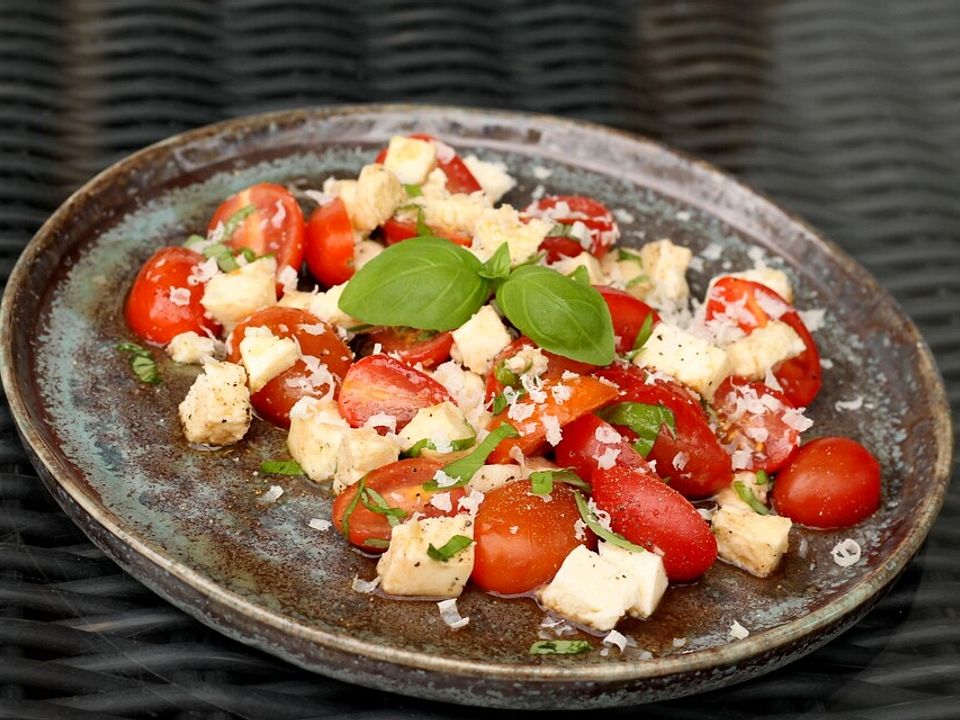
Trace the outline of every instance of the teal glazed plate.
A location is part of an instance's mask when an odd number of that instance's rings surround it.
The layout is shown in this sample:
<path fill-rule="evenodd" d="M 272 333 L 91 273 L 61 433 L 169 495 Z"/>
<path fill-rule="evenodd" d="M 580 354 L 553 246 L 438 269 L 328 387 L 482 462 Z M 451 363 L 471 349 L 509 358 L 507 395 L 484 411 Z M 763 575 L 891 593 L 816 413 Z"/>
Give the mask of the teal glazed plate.
<path fill-rule="evenodd" d="M 2 380 L 21 436 L 47 488 L 87 535 L 130 574 L 198 620 L 242 642 L 319 673 L 381 690 L 456 703 L 517 708 L 583 708 L 644 703 L 733 684 L 775 669 L 821 646 L 860 618 L 914 556 L 938 513 L 946 491 L 952 444 L 947 400 L 931 355 L 914 325 L 867 272 L 810 227 L 715 168 L 643 139 L 593 125 L 543 116 L 438 107 L 366 106 L 298 110 L 238 119 L 183 134 L 142 150 L 98 175 L 69 198 L 29 243 L 10 279 L 2 305 Z M 883 468 L 883 505 L 867 522 L 835 533 L 793 529 L 790 550 L 780 571 L 765 581 L 718 562 L 697 585 L 671 587 L 652 619 L 626 621 L 618 628 L 636 643 L 622 654 L 587 636 L 596 649 L 577 656 L 530 656 L 527 650 L 541 635 L 543 614 L 531 600 L 496 598 L 468 588 L 457 605 L 470 624 L 456 632 L 444 625 L 435 603 L 393 600 L 352 590 L 352 580 L 374 577 L 374 561 L 351 550 L 335 531 L 311 528 L 312 518 L 330 519 L 330 493 L 303 479 L 257 475 L 261 460 L 285 455 L 283 432 L 259 421 L 239 445 L 213 453 L 189 448 L 175 413 L 198 369 L 174 364 L 157 351 L 163 385 L 139 385 L 114 347 L 131 336 L 122 318 L 123 299 L 140 265 L 155 249 L 202 230 L 220 200 L 256 181 L 278 181 L 300 189 L 319 188 L 327 176 L 354 176 L 394 134 L 416 131 L 437 135 L 462 152 L 505 162 L 520 184 L 505 200 L 523 206 L 538 185 L 553 193 L 593 195 L 617 211 L 626 246 L 666 237 L 693 248 L 692 290 L 701 297 L 711 274 L 752 267 L 758 259 L 786 271 L 795 284 L 798 308 L 818 311 L 810 318 L 826 365 L 823 391 L 807 413 L 817 422 L 809 436 L 844 434 L 860 440 L 877 454 Z M 830 550 L 848 536 L 861 545 L 862 559 L 850 568 L 836 565 Z M 736 622 L 750 635 L 731 633 Z"/>

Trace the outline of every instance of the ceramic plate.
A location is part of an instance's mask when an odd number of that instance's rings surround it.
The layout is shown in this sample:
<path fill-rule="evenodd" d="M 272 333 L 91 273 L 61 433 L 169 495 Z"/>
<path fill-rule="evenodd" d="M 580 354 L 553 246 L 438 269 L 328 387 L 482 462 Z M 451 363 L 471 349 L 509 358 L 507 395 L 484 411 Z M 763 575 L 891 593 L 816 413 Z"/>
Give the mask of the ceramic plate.
<path fill-rule="evenodd" d="M 9 281 L 2 312 L 2 374 L 14 416 L 45 483 L 71 517 L 121 566 L 175 605 L 232 637 L 329 676 L 379 689 L 461 703 L 516 707 L 581 707 L 637 703 L 697 692 L 759 675 L 810 651 L 855 622 L 906 566 L 925 536 L 945 496 L 951 444 L 945 393 L 929 352 L 912 323 L 868 274 L 835 246 L 758 194 L 711 167 L 647 141 L 602 128 L 548 117 L 457 109 L 391 106 L 305 110 L 240 119 L 190 132 L 143 150 L 94 178 L 59 209 L 28 246 Z M 335 532 L 311 529 L 311 518 L 330 518 L 330 496 L 305 480 L 256 476 L 260 460 L 284 455 L 284 433 L 257 421 L 245 442 L 221 452 L 197 452 L 184 442 L 175 413 L 197 370 L 161 360 L 162 386 L 138 385 L 114 346 L 131 337 L 122 320 L 122 301 L 140 265 L 155 249 L 201 229 L 220 199 L 256 181 L 270 181 L 317 189 L 329 175 L 354 176 L 393 133 L 430 132 L 465 152 L 505 162 L 521 184 L 506 199 L 522 206 L 538 184 L 552 192 L 589 194 L 618 210 L 626 245 L 667 236 L 701 254 L 690 277 L 694 292 L 701 295 L 709 277 L 721 269 L 743 269 L 761 261 L 786 270 L 796 285 L 798 306 L 822 314 L 815 336 L 828 363 L 823 391 L 810 409 L 815 435 L 850 434 L 874 450 L 883 465 L 884 501 L 880 511 L 859 526 L 838 532 L 792 531 L 790 552 L 777 575 L 763 581 L 718 562 L 697 585 L 670 588 L 654 618 L 620 625 L 637 643 L 628 653 L 597 650 L 573 657 L 530 657 L 528 647 L 537 640 L 543 615 L 531 600 L 499 599 L 469 589 L 458 603 L 470 625 L 455 633 L 444 625 L 433 602 L 401 602 L 352 591 L 353 577 L 373 578 L 374 562 L 350 550 Z M 859 542 L 864 556 L 854 567 L 838 567 L 830 550 L 847 536 Z M 259 499 L 272 483 L 285 491 L 273 504 Z M 730 636 L 734 621 L 750 631 L 744 640 Z"/>

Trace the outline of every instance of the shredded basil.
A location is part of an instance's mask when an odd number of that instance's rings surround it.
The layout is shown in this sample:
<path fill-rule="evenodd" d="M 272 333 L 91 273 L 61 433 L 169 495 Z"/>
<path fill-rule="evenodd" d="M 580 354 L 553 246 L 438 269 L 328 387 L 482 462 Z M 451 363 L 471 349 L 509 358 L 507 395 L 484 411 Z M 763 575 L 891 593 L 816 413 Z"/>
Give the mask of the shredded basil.
<path fill-rule="evenodd" d="M 344 537 L 349 541 L 349 520 L 361 500 L 361 496 L 364 492 L 365 488 L 365 476 L 357 484 L 357 493 L 352 497 L 345 510 L 343 517 L 341 530 Z"/>
<path fill-rule="evenodd" d="M 419 457 L 424 449 L 438 451 L 436 445 L 430 438 L 424 438 L 418 441 L 407 450 L 402 453 L 405 457 L 415 458 Z M 475 441 L 475 436 L 473 437 L 456 439 L 450 440 L 451 452 L 461 451 L 467 449 L 473 445 Z"/>
<path fill-rule="evenodd" d="M 207 246 L 209 242 L 206 237 L 196 234 L 192 234 L 184 241 L 183 246 L 188 249 L 198 252 L 202 252 L 203 248 Z"/>
<path fill-rule="evenodd" d="M 452 488 L 465 486 L 477 471 L 485 462 L 487 458 L 504 438 L 519 437 L 519 433 L 510 423 L 503 423 L 491 431 L 483 441 L 469 454 L 444 466 L 441 471 L 457 481 L 454 484 L 442 487 L 435 480 L 431 480 L 424 484 L 424 489 L 428 491 L 447 490 Z"/>
<path fill-rule="evenodd" d="M 626 287 L 628 289 L 641 284 L 648 284 L 650 280 L 649 276 L 645 274 L 640 274 L 626 282 Z"/>
<path fill-rule="evenodd" d="M 642 257 L 637 253 L 626 248 L 618 248 L 618 261 L 634 261 L 642 265 Z"/>
<path fill-rule="evenodd" d="M 564 237 L 568 238 L 571 237 L 572 224 L 562 223 L 555 223 L 547 235 L 549 237 Z"/>
<path fill-rule="evenodd" d="M 431 559 L 441 562 L 446 562 L 461 551 L 468 547 L 473 543 L 472 539 L 466 536 L 457 534 L 453 536 L 442 546 L 439 549 L 432 544 L 428 544 L 427 553 Z"/>
<path fill-rule="evenodd" d="M 580 477 L 570 470 L 566 469 L 560 470 L 551 470 L 537 471 L 530 474 L 529 479 L 530 479 L 533 493 L 543 495 L 552 493 L 553 487 L 555 482 L 562 482 L 584 490 L 589 491 L 590 487 L 588 483 L 584 482 Z"/>
<path fill-rule="evenodd" d="M 362 545 L 365 546 L 375 548 L 382 549 L 389 548 L 390 542 L 381 538 L 368 538 L 363 541 Z"/>
<path fill-rule="evenodd" d="M 770 482 L 768 473 L 762 469 L 756 472 L 756 484 L 759 486 L 767 485 Z"/>
<path fill-rule="evenodd" d="M 597 536 L 619 547 L 635 552 L 645 552 L 644 548 L 629 541 L 620 535 L 603 527 L 595 514 L 589 506 L 587 501 L 580 492 L 575 493 L 576 504 L 582 519 L 589 529 L 594 532 Z"/>
<path fill-rule="evenodd" d="M 652 312 L 646 316 L 636 337 L 632 350 L 635 352 L 640 350 L 645 344 L 652 334 L 654 322 L 654 316 Z"/>
<path fill-rule="evenodd" d="M 748 505 L 755 512 L 761 515 L 769 515 L 769 509 L 761 502 L 756 497 L 750 488 L 741 481 L 735 481 L 733 484 L 735 490 L 740 499 Z"/>
<path fill-rule="evenodd" d="M 223 233 L 220 239 L 223 242 L 229 242 L 235 232 L 238 228 L 250 215 L 256 211 L 256 206 L 249 204 L 233 213 L 226 221 L 223 226 Z"/>
<path fill-rule="evenodd" d="M 493 414 L 498 414 L 502 412 L 506 407 L 507 403 L 506 399 L 502 393 L 494 396 L 492 404 L 492 410 Z"/>
<path fill-rule="evenodd" d="M 420 185 L 412 184 L 405 184 L 403 187 L 408 197 L 413 198 L 419 197 L 423 195 Z"/>
<path fill-rule="evenodd" d="M 529 654 L 534 655 L 569 655 L 582 653 L 591 650 L 593 646 L 588 641 L 582 640 L 546 640 L 534 642 L 529 649 Z"/>
<path fill-rule="evenodd" d="M 117 345 L 117 350 L 124 354 L 128 355 L 131 368 L 138 379 L 142 382 L 150 384 L 158 384 L 162 382 L 156 363 L 149 351 L 141 346 L 130 342 L 122 342 Z"/>
<path fill-rule="evenodd" d="M 361 496 L 360 501 L 369 511 L 385 516 L 390 526 L 394 527 L 400 523 L 400 520 L 407 516 L 407 512 L 401 508 L 390 506 L 382 496 L 376 491 L 371 488 L 364 487 L 360 493 Z"/>
<path fill-rule="evenodd" d="M 260 472 L 269 474 L 290 475 L 301 475 L 305 473 L 302 468 L 295 460 L 264 460 L 260 466 Z"/>
<path fill-rule="evenodd" d="M 603 409 L 597 412 L 601 418 L 614 425 L 622 425 L 627 427 L 639 436 L 633 446 L 644 458 L 649 455 L 663 425 L 667 426 L 671 433 L 676 430 L 674 414 L 670 410 L 662 405 L 655 405 L 633 402 L 624 402 Z"/>
<path fill-rule="evenodd" d="M 506 361 L 502 361 L 494 367 L 494 377 L 501 385 L 516 388 L 520 383 L 520 376 L 506 367 Z"/>

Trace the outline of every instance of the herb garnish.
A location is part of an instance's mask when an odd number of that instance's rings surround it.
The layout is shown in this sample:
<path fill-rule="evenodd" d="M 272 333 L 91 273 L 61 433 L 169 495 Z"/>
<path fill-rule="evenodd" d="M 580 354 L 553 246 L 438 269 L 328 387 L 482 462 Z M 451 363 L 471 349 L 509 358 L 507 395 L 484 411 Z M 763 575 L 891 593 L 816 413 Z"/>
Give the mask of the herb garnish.
<path fill-rule="evenodd" d="M 587 501 L 580 492 L 575 492 L 575 499 L 577 507 L 583 521 L 591 531 L 598 536 L 616 546 L 635 552 L 645 552 L 644 548 L 629 541 L 620 535 L 602 526 L 593 510 L 589 506 Z"/>
<path fill-rule="evenodd" d="M 371 488 L 364 487 L 358 493 L 361 503 L 370 511 L 385 516 L 390 526 L 393 527 L 401 523 L 399 521 L 407 516 L 407 512 L 401 508 L 397 507 L 393 507 L 388 504 L 381 494 Z"/>
<path fill-rule="evenodd" d="M 437 447 L 433 440 L 428 438 L 424 438 L 418 441 L 407 450 L 402 453 L 405 457 L 415 458 L 419 457 L 424 449 L 437 451 Z M 475 441 L 475 436 L 467 438 L 452 439 L 449 442 L 452 452 L 464 450 L 472 446 Z"/>
<path fill-rule="evenodd" d="M 534 655 L 569 655 L 582 653 L 591 650 L 592 646 L 588 641 L 582 640 L 546 640 L 534 642 L 529 649 L 529 654 Z"/>
<path fill-rule="evenodd" d="M 301 475 L 305 473 L 302 468 L 295 460 L 265 460 L 260 465 L 259 471 L 268 474 L 289 475 Z"/>
<path fill-rule="evenodd" d="M 755 512 L 761 515 L 769 515 L 769 510 L 754 494 L 750 487 L 739 481 L 735 481 L 733 485 L 738 497 L 749 506 Z"/>
<path fill-rule="evenodd" d="M 149 351 L 141 346 L 131 342 L 122 342 L 117 345 L 117 350 L 124 354 L 128 355 L 131 368 L 138 379 L 142 382 L 152 384 L 158 384 L 162 382 L 157 367 L 156 363 Z"/>
<path fill-rule="evenodd" d="M 566 469 L 559 470 L 549 470 L 537 471 L 530 474 L 529 478 L 533 493 L 544 495 L 551 493 L 555 482 L 561 482 L 589 491 L 590 487 L 588 483 L 584 482 L 580 477 L 570 470 Z"/>
<path fill-rule="evenodd" d="M 756 484 L 759 486 L 763 486 L 769 484 L 770 481 L 768 473 L 762 469 L 756 472 Z"/>
<path fill-rule="evenodd" d="M 601 418 L 614 425 L 622 425 L 627 427 L 639 436 L 632 446 L 645 458 L 649 455 L 663 425 L 667 426 L 672 434 L 676 429 L 674 414 L 669 409 L 662 405 L 655 405 L 633 402 L 624 402 L 603 409 L 597 412 Z"/>
<path fill-rule="evenodd" d="M 427 550 L 428 556 L 432 559 L 441 562 L 446 562 L 452 557 L 469 546 L 475 541 L 467 536 L 457 534 L 453 536 L 440 548 L 436 548 L 433 544 L 429 544 Z"/>
<path fill-rule="evenodd" d="M 510 423 L 503 423 L 491 431 L 475 449 L 467 455 L 444 466 L 442 472 L 457 482 L 450 485 L 440 486 L 436 480 L 430 480 L 422 486 L 428 491 L 446 490 L 452 488 L 465 486 L 501 441 L 507 438 L 519 436 L 519 432 Z"/>
<path fill-rule="evenodd" d="M 408 197 L 413 198 L 419 197 L 423 195 L 422 190 L 420 186 L 415 184 L 405 184 L 403 187 Z"/>

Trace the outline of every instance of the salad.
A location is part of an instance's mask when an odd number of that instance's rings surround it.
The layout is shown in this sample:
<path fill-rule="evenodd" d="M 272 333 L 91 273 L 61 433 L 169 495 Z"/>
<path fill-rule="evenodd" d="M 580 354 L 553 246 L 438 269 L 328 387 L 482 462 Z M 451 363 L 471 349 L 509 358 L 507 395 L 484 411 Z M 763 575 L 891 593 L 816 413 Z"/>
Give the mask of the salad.
<path fill-rule="evenodd" d="M 253 422 L 268 422 L 285 431 L 289 456 L 263 462 L 262 473 L 304 476 L 333 492 L 331 517 L 344 542 L 370 555 L 373 581 L 354 581 L 355 590 L 436 601 L 448 626 L 463 627 L 455 602 L 467 584 L 498 596 L 528 596 L 561 622 L 610 637 L 622 617 L 649 618 L 671 584 L 697 582 L 718 559 L 760 578 L 777 574 L 795 523 L 816 529 L 852 526 L 872 514 L 881 503 L 880 467 L 869 451 L 849 437 L 802 438 L 813 425 L 805 412 L 822 386 L 817 345 L 795 306 L 789 276 L 763 265 L 714 277 L 702 299 L 691 297 L 686 274 L 694 253 L 664 238 L 633 248 L 620 246 L 617 216 L 595 198 L 535 192 L 523 209 L 500 201 L 516 185 L 502 164 L 466 157 L 430 135 L 396 136 L 356 178 L 328 178 L 321 190 L 297 193 L 275 183 L 258 183 L 224 200 L 203 234 L 155 252 L 141 268 L 125 301 L 125 320 L 140 342 L 120 345 L 141 382 L 162 382 L 151 348 L 164 348 L 174 362 L 200 365 L 199 375 L 178 407 L 184 436 L 199 452 L 242 442 Z M 555 640 L 534 644 L 531 653 L 580 653 L 584 642 Z"/>

